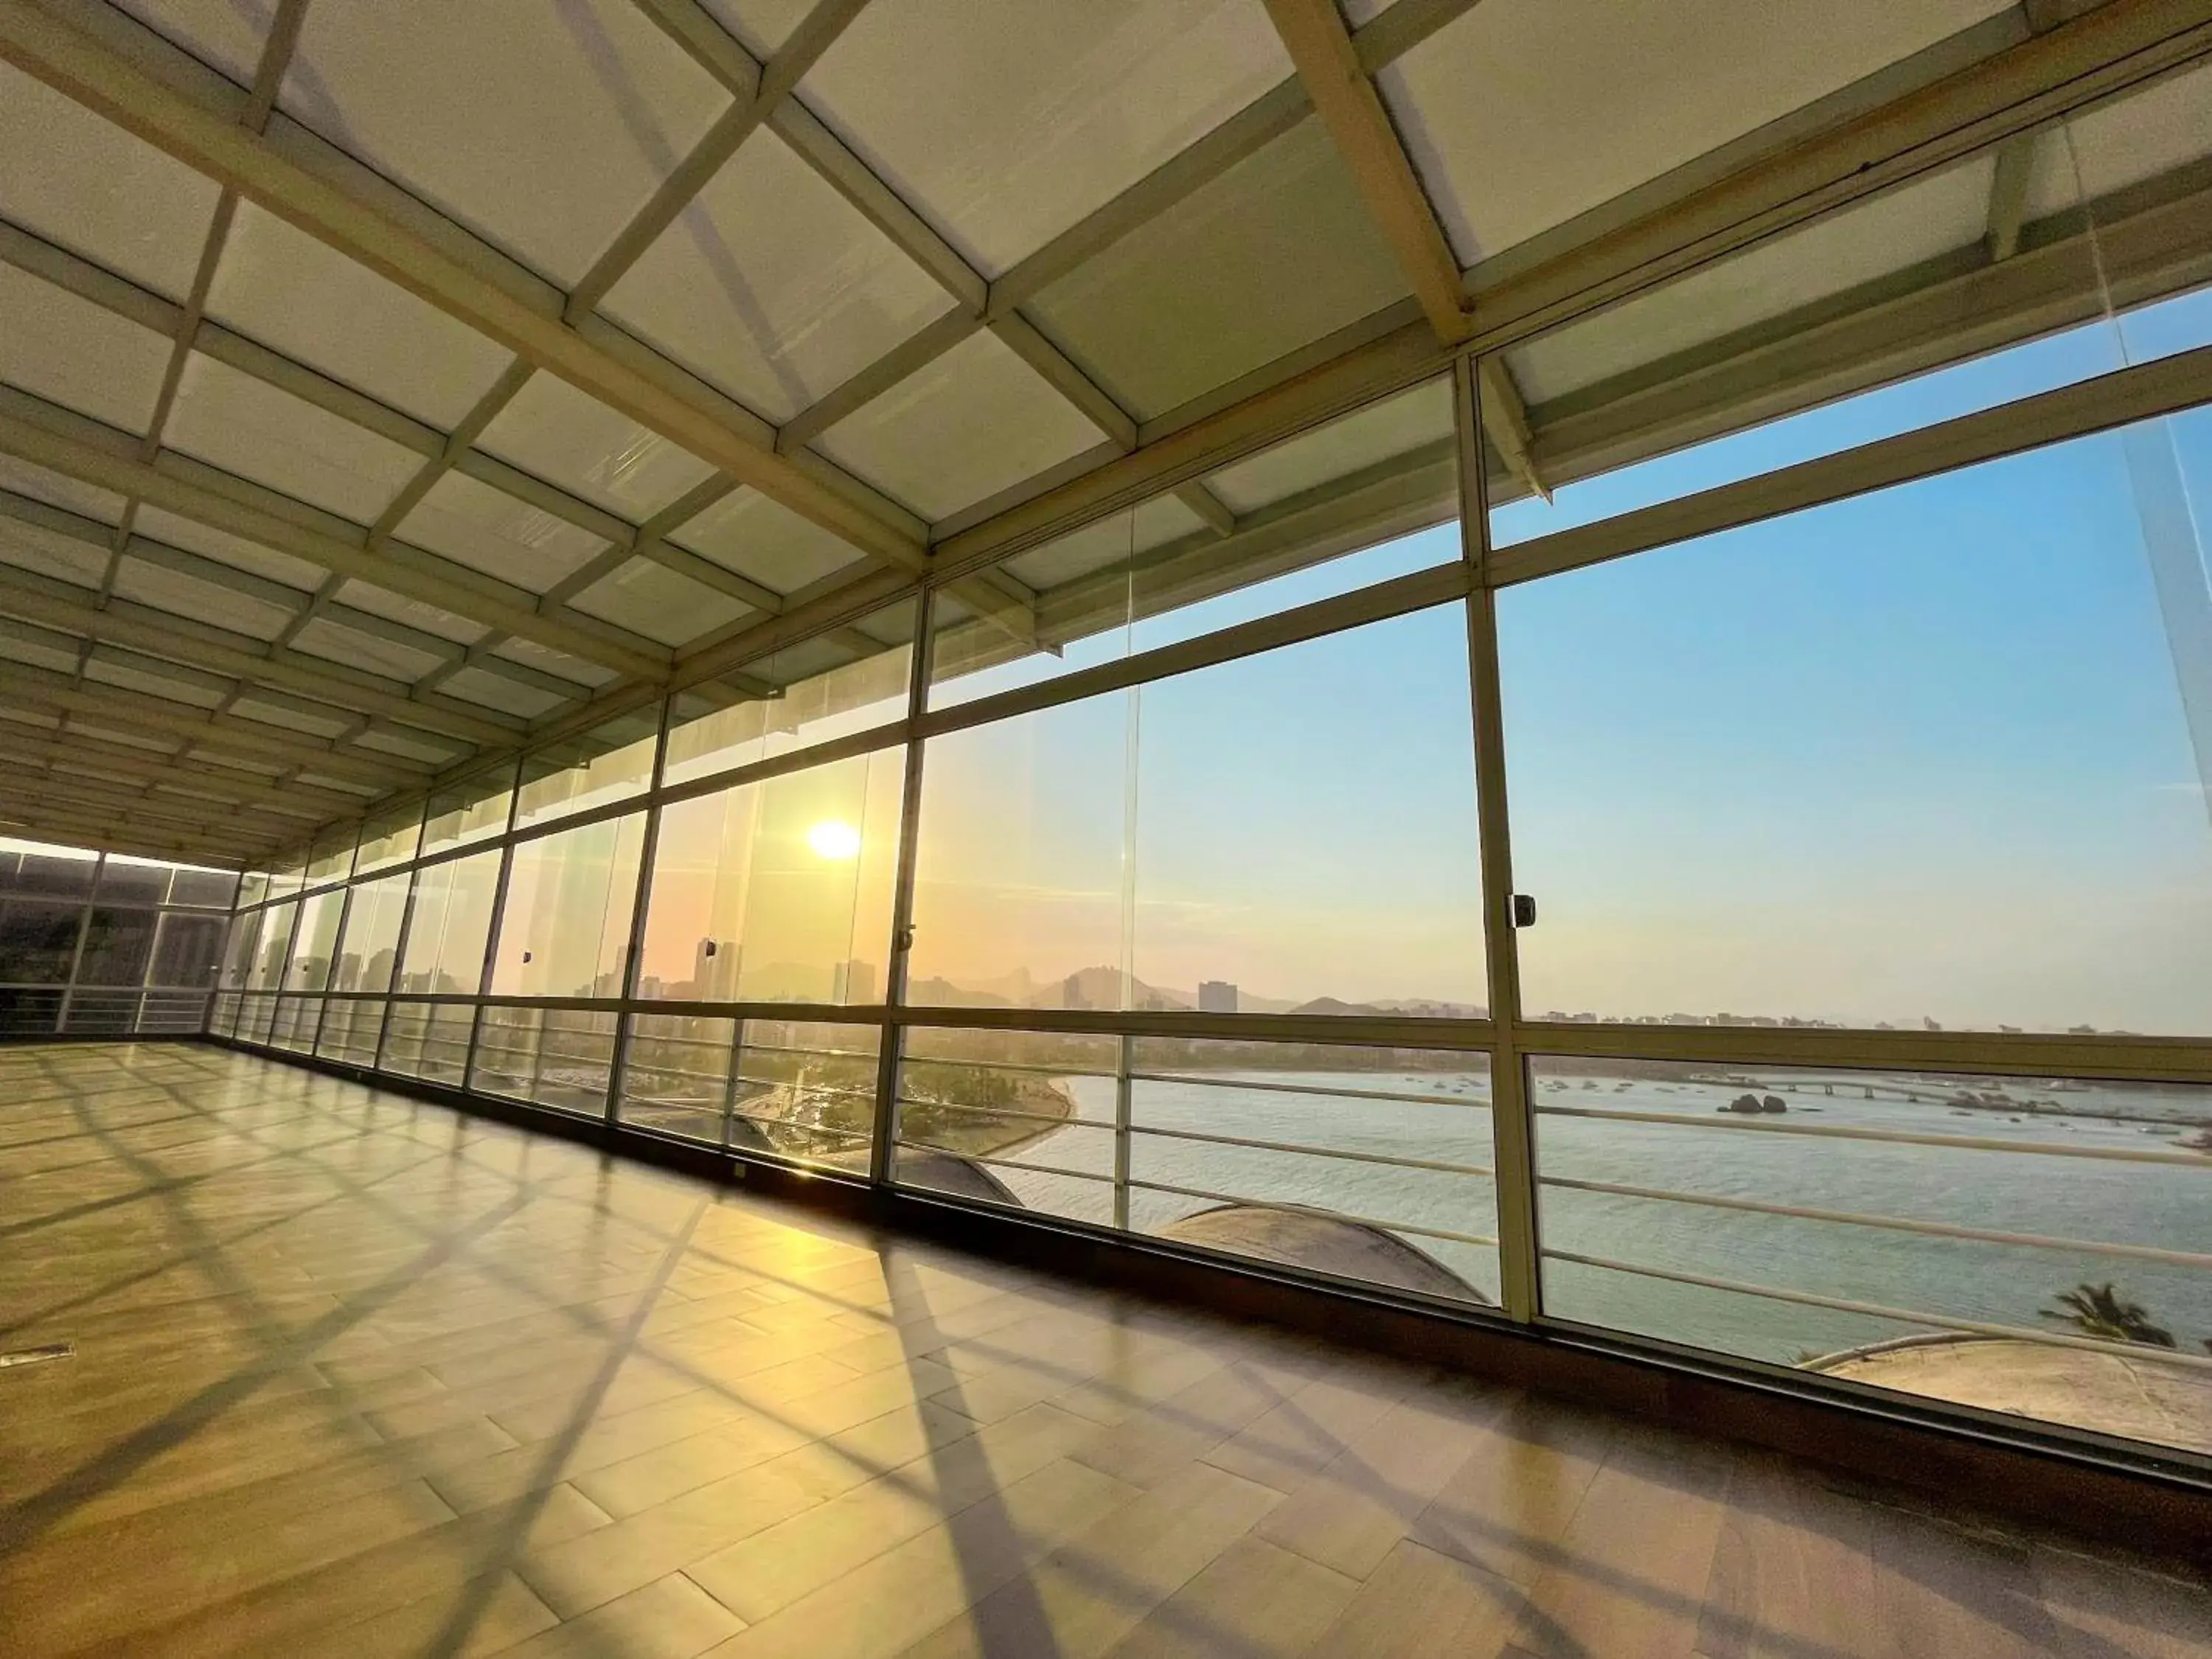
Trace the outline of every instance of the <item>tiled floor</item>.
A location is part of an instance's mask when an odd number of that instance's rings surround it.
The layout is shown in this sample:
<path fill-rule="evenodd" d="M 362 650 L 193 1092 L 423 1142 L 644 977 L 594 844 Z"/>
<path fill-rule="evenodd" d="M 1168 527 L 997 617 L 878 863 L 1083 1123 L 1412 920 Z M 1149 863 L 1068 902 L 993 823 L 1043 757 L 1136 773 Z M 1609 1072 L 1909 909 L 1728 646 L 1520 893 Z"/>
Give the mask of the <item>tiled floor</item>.
<path fill-rule="evenodd" d="M 191 1046 L 0 1049 L 0 1351 L 74 1340 L 76 1358 L 0 1370 L 0 1648 L 4 1654 L 763 1656 L 1417 1655 L 1705 1656 L 2171 1656 L 2212 1652 L 2212 1594 L 2104 1556 L 1962 1526 L 1845 1491 L 1800 1468 L 1432 1373 L 1140 1304 L 836 1224 L 294 1068 Z"/>

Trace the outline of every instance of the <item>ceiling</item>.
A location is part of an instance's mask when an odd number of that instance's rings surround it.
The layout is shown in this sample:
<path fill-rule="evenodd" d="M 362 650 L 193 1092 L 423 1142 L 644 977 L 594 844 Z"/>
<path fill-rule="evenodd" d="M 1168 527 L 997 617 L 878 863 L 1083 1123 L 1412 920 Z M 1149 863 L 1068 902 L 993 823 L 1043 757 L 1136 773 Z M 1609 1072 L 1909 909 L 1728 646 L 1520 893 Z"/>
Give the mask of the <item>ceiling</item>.
<path fill-rule="evenodd" d="M 374 817 L 492 757 L 595 727 L 680 688 L 712 705 L 775 695 L 781 662 L 812 672 L 901 644 L 896 627 L 860 625 L 933 580 L 948 617 L 1013 656 L 1102 626 L 1097 573 L 1139 553 L 1161 568 L 1160 598 L 1223 589 L 1454 510 L 1450 404 L 1434 379 L 1465 343 L 1504 348 L 1482 379 L 1495 495 L 1526 493 L 1940 358 L 1926 331 L 1814 363 L 1776 361 L 1773 341 L 1913 294 L 2019 288 L 2019 332 L 2053 323 L 1998 265 L 2068 240 L 2084 198 L 2166 211 L 2195 202 L 2212 123 L 2212 5 L 1983 0 L 0 0 L 0 821 L 46 837 L 235 865 L 304 845 L 317 828 Z M 2146 292 L 2178 282 L 2176 246 L 2203 247 L 2201 213 L 2139 258 Z M 1626 304 L 1539 337 L 1546 324 L 1622 295 Z"/>

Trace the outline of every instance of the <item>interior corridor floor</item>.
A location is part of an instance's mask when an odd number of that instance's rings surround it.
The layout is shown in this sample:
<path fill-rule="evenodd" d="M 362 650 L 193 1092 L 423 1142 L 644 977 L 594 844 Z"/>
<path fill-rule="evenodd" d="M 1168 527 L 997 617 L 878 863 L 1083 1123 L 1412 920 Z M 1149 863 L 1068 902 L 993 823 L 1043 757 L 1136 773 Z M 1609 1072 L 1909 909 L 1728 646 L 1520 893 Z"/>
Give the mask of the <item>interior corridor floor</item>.
<path fill-rule="evenodd" d="M 289 1066 L 193 1044 L 0 1048 L 0 1352 L 73 1340 L 75 1358 L 0 1369 L 0 1651 L 7 1654 L 653 1656 L 2068 1656 L 2212 1654 L 2212 1596 L 2205 1587 L 2088 1550 L 1942 1517 L 1778 1459 L 958 1255 Z"/>

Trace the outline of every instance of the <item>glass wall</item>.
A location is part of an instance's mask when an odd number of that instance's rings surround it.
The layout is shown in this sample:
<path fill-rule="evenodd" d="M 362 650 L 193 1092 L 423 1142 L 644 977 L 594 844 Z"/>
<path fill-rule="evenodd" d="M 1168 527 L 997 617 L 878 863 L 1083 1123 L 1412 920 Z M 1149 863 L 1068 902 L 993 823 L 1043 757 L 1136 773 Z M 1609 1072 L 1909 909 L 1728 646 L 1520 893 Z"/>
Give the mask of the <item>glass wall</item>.
<path fill-rule="evenodd" d="M 0 1037 L 194 1032 L 204 1028 L 220 975 L 226 922 L 239 884 L 236 872 L 0 837 Z"/>
<path fill-rule="evenodd" d="M 2202 532 L 2212 479 L 2212 319 L 2197 202 L 2205 145 L 2106 110 L 2094 126 L 2042 132 L 2020 225 L 1991 240 L 1984 153 L 1595 309 L 1267 439 L 1224 436 L 1206 470 L 983 548 L 956 532 L 924 580 L 869 586 L 834 626 L 720 659 L 659 704 L 430 793 L 285 860 L 249 886 L 226 950 L 216 1030 L 751 1158 L 1451 1311 L 1691 1350 L 1817 1391 L 1887 1391 L 2162 1458 L 2212 1457 L 2212 601 Z M 89 941 L 90 883 L 6 900 L 27 990 Z M 167 932 L 102 932 L 100 963 L 162 959 Z"/>

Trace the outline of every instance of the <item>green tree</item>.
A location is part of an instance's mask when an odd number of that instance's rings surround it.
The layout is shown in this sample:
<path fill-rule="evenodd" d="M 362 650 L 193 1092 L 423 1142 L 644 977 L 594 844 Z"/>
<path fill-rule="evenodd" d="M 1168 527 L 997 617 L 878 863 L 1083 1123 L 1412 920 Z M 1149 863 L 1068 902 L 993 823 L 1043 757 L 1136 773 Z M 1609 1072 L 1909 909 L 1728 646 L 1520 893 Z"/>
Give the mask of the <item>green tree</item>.
<path fill-rule="evenodd" d="M 2105 1340 L 2172 1348 L 2177 1345 L 2171 1332 L 2154 1323 L 2146 1308 L 2127 1298 L 2111 1281 L 2097 1286 L 2085 1282 L 2056 1297 L 2057 1306 L 2039 1310 L 2042 1318 L 2071 1327 L 2083 1334 Z"/>

